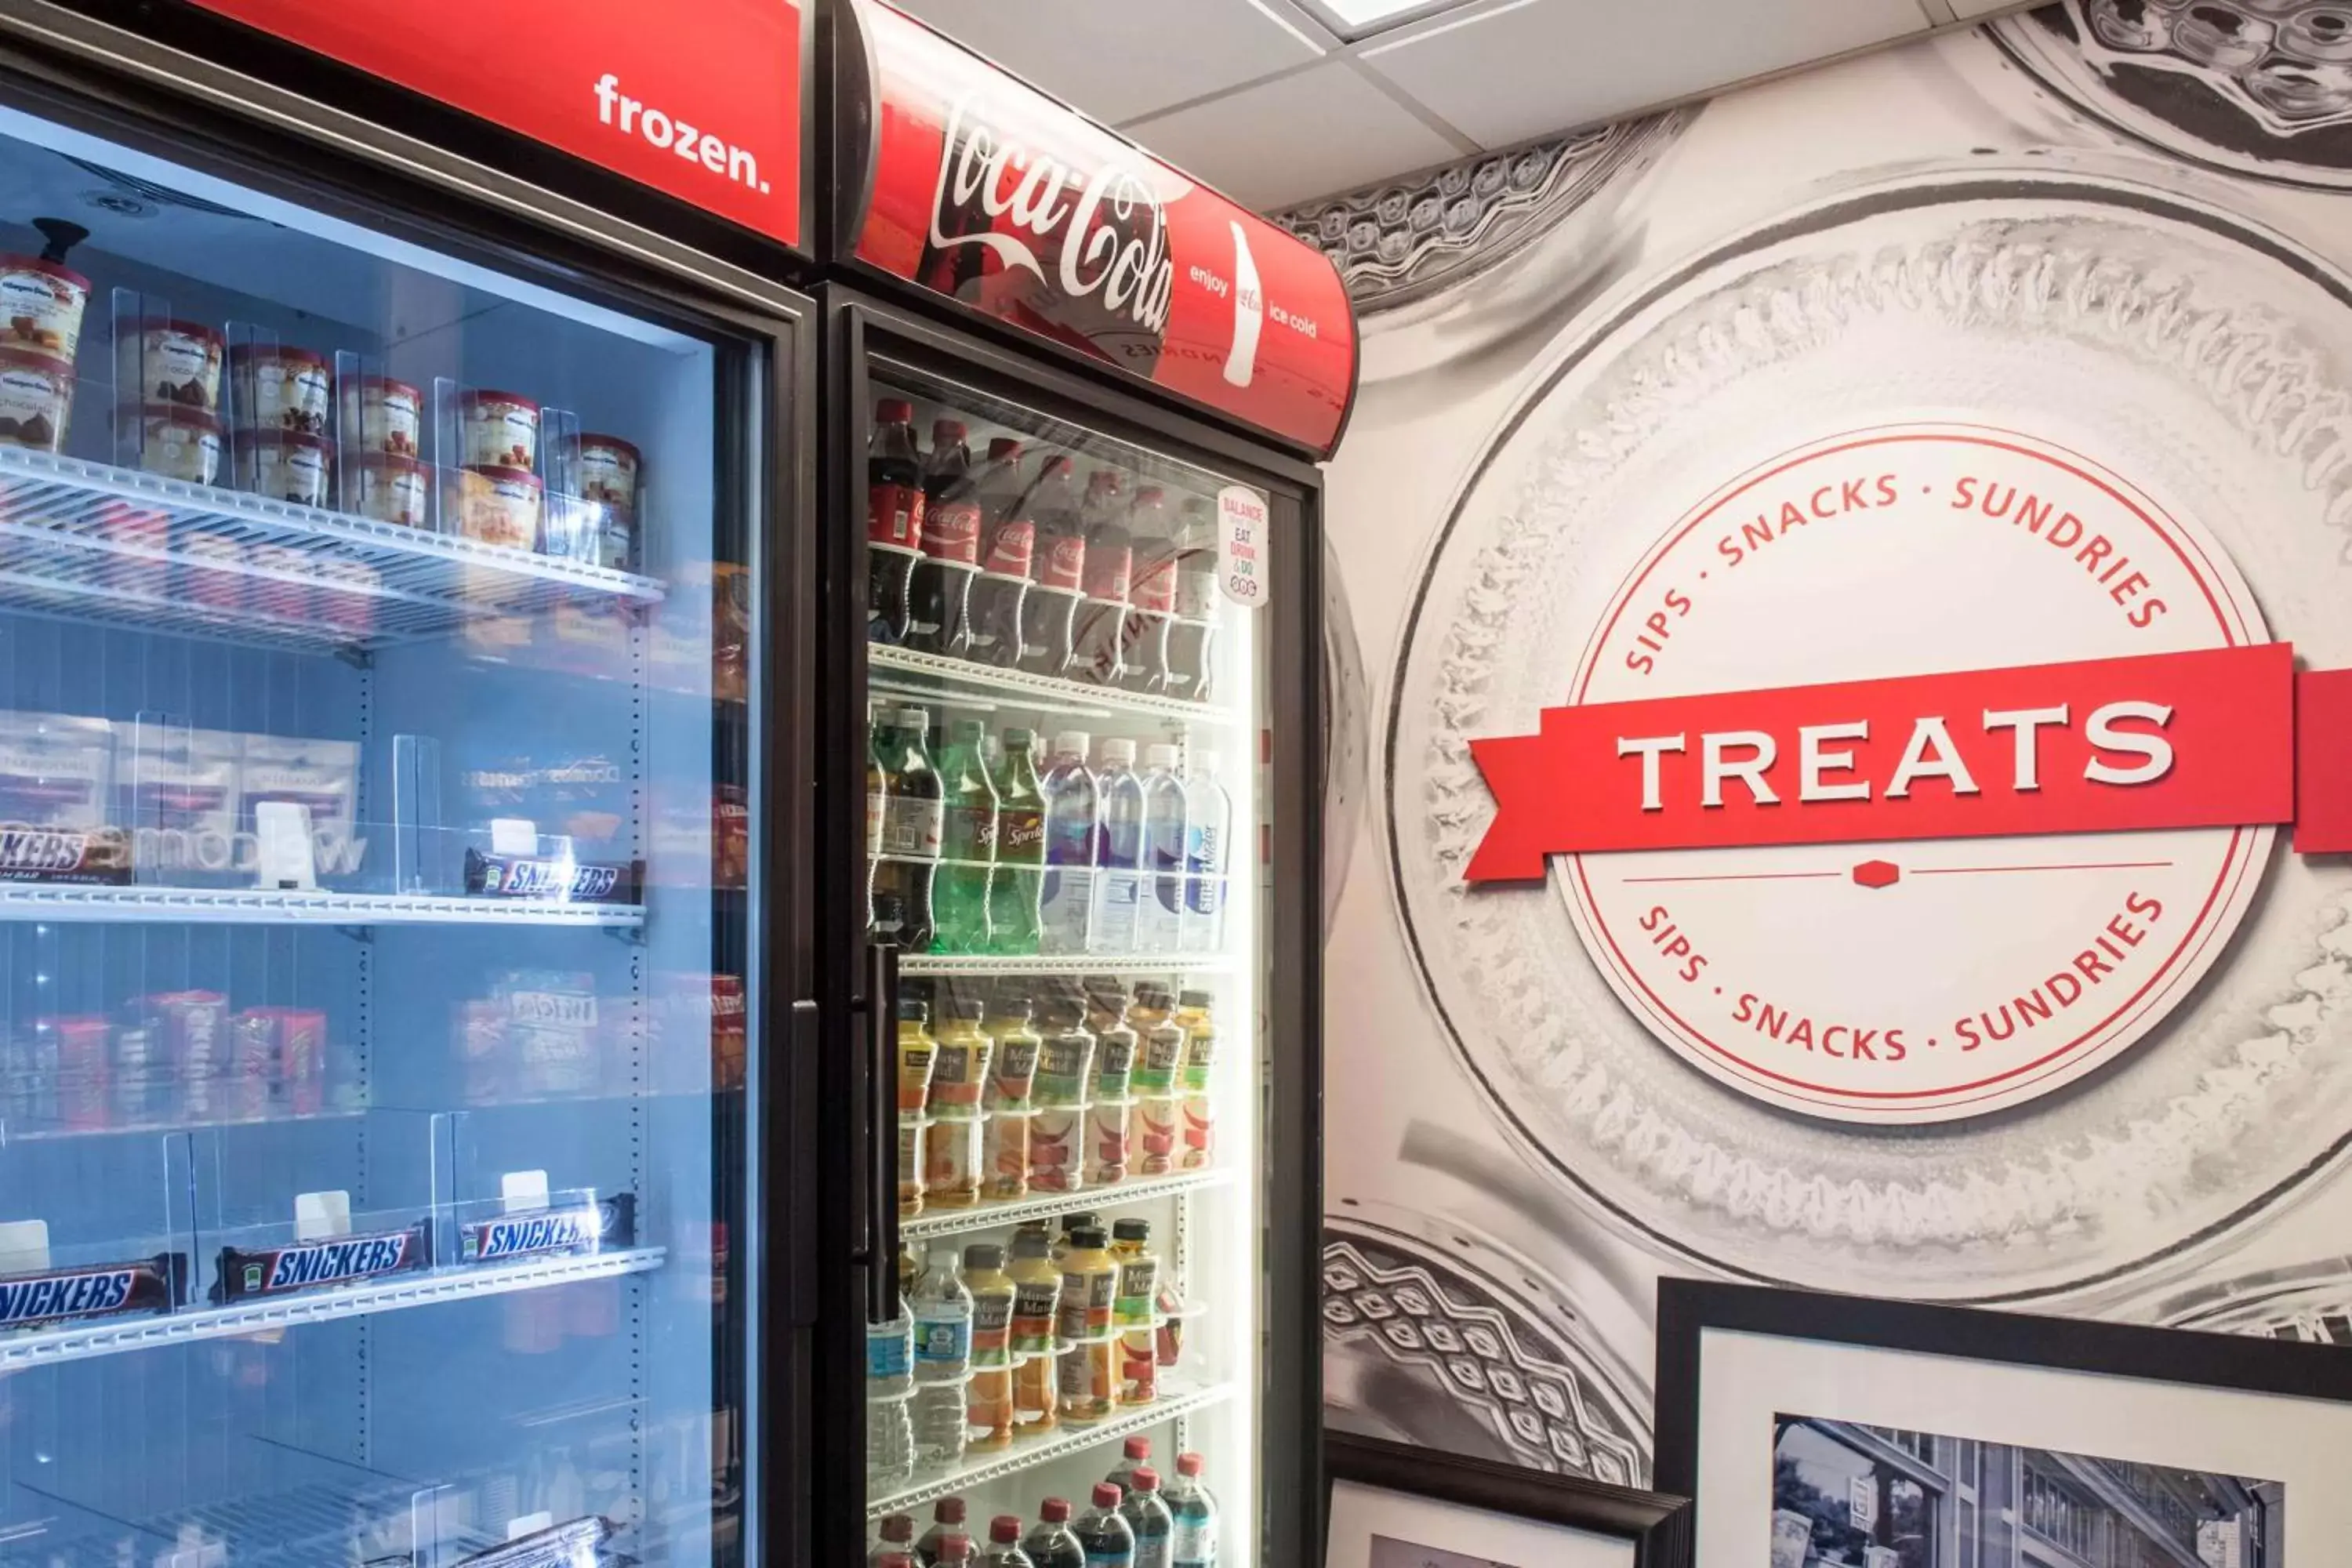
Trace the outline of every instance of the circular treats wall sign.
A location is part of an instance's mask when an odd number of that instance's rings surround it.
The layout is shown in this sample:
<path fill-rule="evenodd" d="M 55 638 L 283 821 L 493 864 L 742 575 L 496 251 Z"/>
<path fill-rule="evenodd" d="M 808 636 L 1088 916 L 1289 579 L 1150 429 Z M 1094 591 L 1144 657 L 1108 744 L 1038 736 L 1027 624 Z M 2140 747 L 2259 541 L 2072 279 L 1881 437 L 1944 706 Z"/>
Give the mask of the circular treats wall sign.
<path fill-rule="evenodd" d="M 1582 944 L 1636 1020 L 1696 1067 L 1756 1100 L 1848 1122 L 1952 1121 L 2040 1097 L 2128 1048 L 2160 1023 L 2213 962 L 2251 902 L 2274 830 L 2294 813 L 2294 664 L 2214 539 L 2087 458 L 2021 433 L 1976 426 L 1912 424 L 1848 431 L 1782 454 L 1727 482 L 1664 530 L 1592 625 L 1564 706 L 1545 710 L 1538 733 L 1473 741 L 1497 813 L 1465 874 L 1471 882 L 1555 876 Z"/>

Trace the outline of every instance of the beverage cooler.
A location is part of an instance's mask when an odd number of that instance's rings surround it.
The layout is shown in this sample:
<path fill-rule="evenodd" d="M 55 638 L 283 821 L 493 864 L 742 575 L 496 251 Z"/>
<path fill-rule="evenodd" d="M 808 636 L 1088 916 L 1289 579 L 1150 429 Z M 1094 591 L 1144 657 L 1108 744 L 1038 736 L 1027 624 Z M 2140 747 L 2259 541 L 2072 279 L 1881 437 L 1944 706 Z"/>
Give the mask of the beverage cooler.
<path fill-rule="evenodd" d="M 1319 484 L 1305 451 L 1336 439 L 1353 371 L 1351 324 L 1337 279 L 1319 256 L 881 5 L 833 10 L 838 158 L 868 171 L 838 184 L 837 279 L 826 286 L 825 598 L 864 611 L 828 628 L 822 683 L 838 698 L 821 791 L 864 818 L 837 818 L 821 876 L 822 949 L 837 1031 L 825 1095 L 851 1121 L 829 1164 L 835 1253 L 858 1265 L 825 1299 L 816 1494 L 835 1506 L 817 1561 L 1016 1561 L 1274 1568 L 1319 1561 Z"/>
<path fill-rule="evenodd" d="M 0 77 L 0 1562 L 33 1568 L 733 1563 L 761 1560 L 761 1424 L 805 1397 L 784 1308 L 770 1297 L 772 1057 L 791 1049 L 788 816 L 759 809 L 787 752 L 775 647 L 787 608 L 799 322 L 790 294 L 715 284 L 591 234 L 572 208 L 516 185 L 306 139 L 331 113 L 45 6 L 9 6 Z M 213 107 L 285 114 L 282 138 Z"/>

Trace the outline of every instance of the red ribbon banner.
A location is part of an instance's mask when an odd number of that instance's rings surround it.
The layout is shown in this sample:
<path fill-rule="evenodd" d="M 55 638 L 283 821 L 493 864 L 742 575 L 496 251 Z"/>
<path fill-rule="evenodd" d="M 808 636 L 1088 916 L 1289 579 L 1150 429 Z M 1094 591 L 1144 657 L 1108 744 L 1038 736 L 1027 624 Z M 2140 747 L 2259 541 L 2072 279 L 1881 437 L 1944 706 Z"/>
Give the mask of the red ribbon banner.
<path fill-rule="evenodd" d="M 1539 878 L 1553 854 L 2296 824 L 2295 848 L 2304 853 L 2352 852 L 2352 671 L 2295 672 L 2290 644 L 2260 646 L 1545 710 L 1538 734 L 1474 741 L 1471 749 L 1499 808 L 1465 876 L 1472 882 Z"/>

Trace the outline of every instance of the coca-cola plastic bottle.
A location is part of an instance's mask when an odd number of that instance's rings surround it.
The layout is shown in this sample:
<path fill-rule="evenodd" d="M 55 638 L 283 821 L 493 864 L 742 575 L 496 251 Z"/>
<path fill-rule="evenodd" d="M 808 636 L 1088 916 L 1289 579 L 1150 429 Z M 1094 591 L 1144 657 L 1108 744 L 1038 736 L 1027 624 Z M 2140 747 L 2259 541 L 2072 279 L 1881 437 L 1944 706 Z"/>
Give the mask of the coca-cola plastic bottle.
<path fill-rule="evenodd" d="M 1023 645 L 1023 620 L 1035 542 L 1035 529 L 1022 489 L 1020 468 L 1022 445 L 1017 439 L 1000 437 L 991 442 L 988 459 L 977 488 L 986 537 L 981 573 L 972 582 L 969 605 L 971 637 L 969 657 L 981 663 L 1009 668 L 1019 662 Z"/>
<path fill-rule="evenodd" d="M 1124 479 L 1117 470 L 1097 469 L 1089 477 L 1085 506 L 1086 537 L 1084 595 L 1075 617 L 1074 653 L 1068 676 L 1086 684 L 1120 686 L 1124 670 L 1122 646 L 1133 563 L 1133 547 L 1124 514 Z"/>
<path fill-rule="evenodd" d="M 963 422 L 942 418 L 934 423 L 932 451 L 925 469 L 921 554 L 911 571 L 911 613 L 905 644 L 919 651 L 955 658 L 967 657 L 972 635 L 968 616 L 969 591 L 978 569 L 982 531 L 982 508 Z"/>
<path fill-rule="evenodd" d="M 872 640 L 898 644 L 906 639 L 910 616 L 909 579 L 923 543 L 925 498 L 921 460 L 911 426 L 913 406 L 905 399 L 886 398 L 877 404 L 875 427 L 869 439 L 868 541 L 869 563 L 868 634 Z"/>
<path fill-rule="evenodd" d="M 1034 529 L 1030 589 L 1024 605 L 1020 668 L 1030 673 L 1058 678 L 1069 674 L 1075 652 L 1076 612 L 1081 602 L 1087 557 L 1085 519 L 1072 459 L 1065 455 L 1048 458 L 1028 498 L 1029 514 Z"/>
<path fill-rule="evenodd" d="M 1215 631 L 1221 609 L 1217 584 L 1216 517 L 1214 503 L 1202 496 L 1186 500 L 1175 553 L 1175 603 L 1168 647 L 1169 695 L 1194 700 L 1213 700 Z"/>
<path fill-rule="evenodd" d="M 1163 489 L 1148 485 L 1138 489 L 1129 521 L 1134 560 L 1128 613 L 1122 633 L 1122 684 L 1129 690 L 1164 695 L 1171 688 L 1170 637 L 1177 585 L 1177 540 L 1173 537 Z"/>

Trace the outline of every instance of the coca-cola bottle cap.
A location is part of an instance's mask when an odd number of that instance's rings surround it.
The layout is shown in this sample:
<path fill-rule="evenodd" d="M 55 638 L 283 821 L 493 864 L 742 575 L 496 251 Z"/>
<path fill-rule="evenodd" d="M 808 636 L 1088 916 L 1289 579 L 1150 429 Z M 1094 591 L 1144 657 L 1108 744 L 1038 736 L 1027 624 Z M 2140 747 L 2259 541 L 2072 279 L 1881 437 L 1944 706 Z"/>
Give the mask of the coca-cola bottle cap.
<path fill-rule="evenodd" d="M 1164 489 L 1156 486 L 1145 486 L 1136 491 L 1134 500 L 1137 508 L 1155 508 L 1164 505 L 1165 494 Z"/>
<path fill-rule="evenodd" d="M 1152 1446 L 1150 1436 L 1138 1436 L 1126 1438 L 1123 1451 L 1126 1458 L 1140 1463 L 1150 1458 Z"/>
<path fill-rule="evenodd" d="M 890 424 L 910 423 L 913 417 L 913 405 L 908 400 L 897 398 L 885 398 L 877 403 L 876 418 L 878 423 Z"/>
<path fill-rule="evenodd" d="M 989 458 L 992 461 L 1007 461 L 1018 459 L 1024 449 L 1024 443 L 1016 438 L 1000 437 L 992 439 L 988 452 Z"/>
<path fill-rule="evenodd" d="M 1007 1544 L 1017 1543 L 1021 1533 L 1021 1521 L 1016 1515 L 997 1515 L 991 1522 L 991 1539 L 992 1542 Z"/>
<path fill-rule="evenodd" d="M 966 1503 L 961 1497 L 951 1496 L 940 1500 L 935 1508 L 935 1521 L 942 1525 L 961 1524 L 966 1519 Z M 951 1249 L 941 1249 L 932 1255 L 935 1268 L 942 1251 L 951 1265 L 955 1257 Z"/>
<path fill-rule="evenodd" d="M 887 1542 L 911 1542 L 914 1532 L 914 1520 L 908 1514 L 895 1514 L 885 1518 L 879 1529 L 880 1539 Z"/>
<path fill-rule="evenodd" d="M 1048 478 L 1059 475 L 1074 474 L 1075 466 L 1073 458 L 1066 455 L 1056 455 L 1047 458 L 1041 470 L 1041 477 Z"/>
<path fill-rule="evenodd" d="M 946 418 L 935 419 L 932 434 L 935 445 L 947 446 L 962 444 L 968 439 L 968 427 L 962 421 Z"/>
<path fill-rule="evenodd" d="M 1044 1522 L 1050 1525 L 1066 1523 L 1071 1514 L 1071 1505 L 1066 1500 L 1056 1497 L 1050 1497 L 1043 1500 L 1039 1516 Z"/>
<path fill-rule="evenodd" d="M 1179 1475 L 1187 1478 L 1196 1478 L 1202 1474 L 1203 1468 L 1203 1458 L 1199 1452 L 1186 1452 L 1178 1455 L 1177 1470 Z"/>
<path fill-rule="evenodd" d="M 1094 1506 L 1099 1509 L 1115 1509 L 1120 1504 L 1124 1495 L 1121 1488 L 1112 1482 L 1105 1481 L 1096 1484 L 1091 1494 Z"/>
<path fill-rule="evenodd" d="M 1148 1493 L 1158 1490 L 1160 1479 L 1157 1470 L 1146 1465 L 1135 1470 L 1131 1478 L 1132 1489 L 1137 1492 Z"/>

